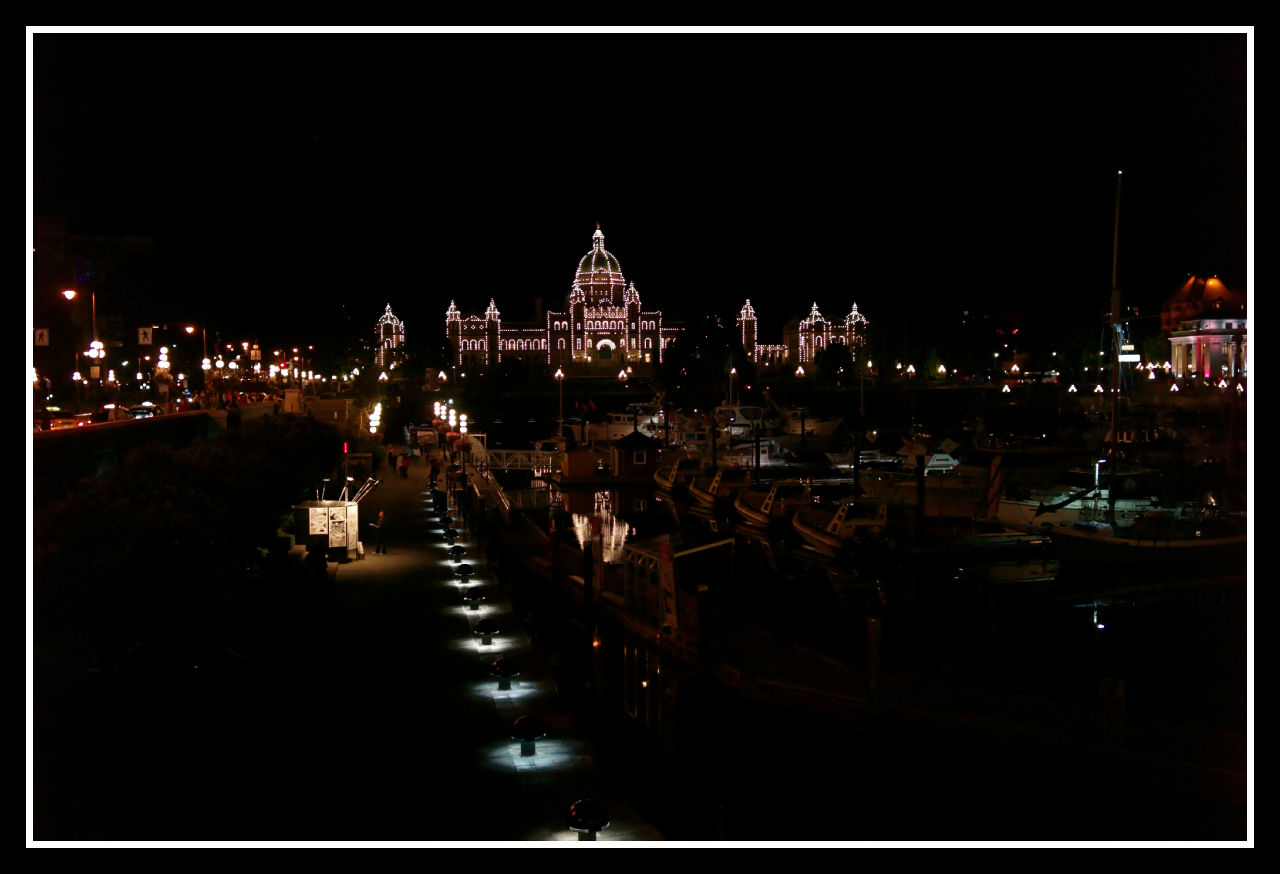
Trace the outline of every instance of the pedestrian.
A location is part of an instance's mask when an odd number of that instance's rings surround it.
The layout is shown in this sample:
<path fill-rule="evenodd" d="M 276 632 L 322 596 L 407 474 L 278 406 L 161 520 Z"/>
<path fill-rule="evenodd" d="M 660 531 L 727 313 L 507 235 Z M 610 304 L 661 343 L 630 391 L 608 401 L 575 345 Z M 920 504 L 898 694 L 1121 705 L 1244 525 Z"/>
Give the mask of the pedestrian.
<path fill-rule="evenodd" d="M 374 554 L 386 554 L 385 545 L 385 533 L 386 519 L 384 511 L 379 511 L 378 516 L 376 521 L 369 524 L 376 530 Z"/>
<path fill-rule="evenodd" d="M 328 562 L 324 546 L 316 542 L 307 543 L 306 554 L 304 562 L 307 569 L 311 585 L 311 590 L 314 595 L 327 594 L 331 580 L 329 575 Z"/>
<path fill-rule="evenodd" d="M 408 474 L 410 463 L 407 451 L 404 455 L 399 456 L 397 463 L 399 469 L 400 475 L 402 479 L 408 479 Z"/>

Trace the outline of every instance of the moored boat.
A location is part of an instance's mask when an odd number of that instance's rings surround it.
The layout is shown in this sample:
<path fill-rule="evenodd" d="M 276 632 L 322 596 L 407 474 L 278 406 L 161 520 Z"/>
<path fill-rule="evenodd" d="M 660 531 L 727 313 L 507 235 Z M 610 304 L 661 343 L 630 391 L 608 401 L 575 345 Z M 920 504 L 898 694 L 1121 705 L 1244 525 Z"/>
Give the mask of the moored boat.
<path fill-rule="evenodd" d="M 1054 539 L 1047 533 L 1029 533 L 1009 528 L 991 520 L 956 519 L 951 530 L 946 530 L 942 520 L 933 520 L 927 524 L 913 550 L 916 560 L 935 560 L 943 561 L 968 577 L 994 584 L 1041 583 L 1055 581 L 1060 569 L 1060 562 Z"/>
<path fill-rule="evenodd" d="M 702 468 L 702 461 L 698 455 L 681 454 L 672 460 L 659 466 L 654 473 L 653 478 L 658 487 L 670 493 L 681 490 L 698 475 Z"/>
<path fill-rule="evenodd" d="M 752 470 L 746 467 L 719 467 L 712 477 L 697 477 L 689 485 L 689 496 L 692 501 L 706 507 L 712 506 L 719 500 L 726 500 L 735 497 L 738 492 L 749 487 L 752 481 Z"/>
<path fill-rule="evenodd" d="M 666 428 L 666 419 L 660 407 L 655 404 L 630 404 L 624 411 L 607 413 L 604 422 L 589 425 L 587 429 L 587 439 L 600 443 L 608 443 L 638 431 L 648 437 L 662 437 Z"/>
<path fill-rule="evenodd" d="M 735 509 L 744 520 L 762 527 L 784 522 L 803 504 L 808 502 L 809 489 L 803 481 L 793 479 L 776 481 L 766 489 L 756 488 L 742 489 L 736 496 L 734 502 Z"/>
<path fill-rule="evenodd" d="M 1248 535 L 1244 516 L 1222 513 L 1212 506 L 1184 505 L 1169 509 L 1136 506 L 1138 502 L 1117 501 L 1114 511 L 1109 510 L 1106 501 L 1076 501 L 1055 509 L 1036 502 L 1001 500 L 996 519 L 1015 529 L 1052 536 L 1063 561 L 1072 566 L 1091 565 L 1140 567 L 1153 573 L 1155 581 L 1190 575 L 1246 574 Z"/>
<path fill-rule="evenodd" d="M 725 404 L 715 409 L 713 418 L 722 437 L 728 439 L 748 439 L 764 428 L 765 412 L 764 408 L 757 405 L 735 404 Z"/>
<path fill-rule="evenodd" d="M 882 500 L 854 497 L 846 497 L 833 508 L 811 507 L 799 507 L 792 518 L 793 528 L 806 543 L 824 553 L 834 555 L 856 541 L 881 535 L 885 529 L 887 518 L 887 505 Z"/>

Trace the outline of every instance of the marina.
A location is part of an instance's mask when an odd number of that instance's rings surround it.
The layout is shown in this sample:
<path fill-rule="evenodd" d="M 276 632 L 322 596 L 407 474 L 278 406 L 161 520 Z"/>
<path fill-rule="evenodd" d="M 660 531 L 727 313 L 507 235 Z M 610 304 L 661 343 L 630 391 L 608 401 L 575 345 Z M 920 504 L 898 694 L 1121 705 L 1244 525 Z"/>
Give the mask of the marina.
<path fill-rule="evenodd" d="M 852 806 L 870 820 L 902 814 L 912 802 L 894 788 L 904 776 L 978 779 L 960 764 L 992 744 L 1010 744 L 1044 779 L 1034 790 L 1009 774 L 989 784 L 982 794 L 1010 823 L 1033 824 L 991 793 L 1017 790 L 1052 809 L 1090 796 L 1070 764 L 1080 744 L 1116 768 L 1133 769 L 1137 750 L 1163 751 L 1192 712 L 1200 752 L 1175 754 L 1180 769 L 1200 769 L 1191 759 L 1230 754 L 1205 737 L 1227 738 L 1243 730 L 1243 676 L 1236 672 L 1245 590 L 1242 543 L 1233 547 L 1242 561 L 1211 566 L 1173 561 L 1123 568 L 1078 556 L 1056 527 L 1018 526 L 1005 513 L 949 515 L 915 503 L 903 483 L 929 488 L 957 473 L 894 473 L 901 499 L 870 498 L 880 481 L 870 475 L 862 498 L 851 471 L 833 465 L 825 478 L 794 475 L 812 468 L 782 466 L 729 501 L 702 503 L 651 483 L 610 486 L 605 480 L 585 491 L 546 484 L 542 502 L 518 513 L 530 563 L 508 585 L 546 625 L 542 639 L 562 653 L 583 629 L 595 629 L 585 645 L 603 659 L 595 707 L 632 756 L 699 798 L 711 791 L 717 802 L 685 811 L 689 821 L 706 823 L 719 814 L 745 829 L 760 793 L 818 791 L 805 774 L 777 770 L 773 754 L 757 757 L 767 778 L 751 787 L 732 777 L 732 757 L 751 753 L 746 738 L 726 743 L 730 720 L 752 720 L 782 743 L 824 737 L 831 743 L 848 730 L 911 760 L 894 776 L 874 767 L 861 775 L 882 781 L 884 807 Z M 1160 779 L 1187 812 L 1221 822 L 1233 816 L 1231 803 L 1206 799 L 1140 766 L 1121 791 L 1125 798 L 1143 797 L 1145 782 Z M 823 505 L 858 509 L 858 534 L 817 545 L 798 530 Z M 787 491 L 794 525 L 779 525 L 772 511 L 763 525 L 763 497 Z M 694 778 L 709 768 L 727 776 L 721 790 L 709 790 Z M 919 755 L 904 739 L 946 750 L 951 759 Z M 1231 777 L 1213 791 L 1226 800 L 1233 793 Z M 1204 622 L 1185 640 L 1172 630 Z M 1129 691 L 1117 711 L 1117 677 Z M 962 739 L 950 729 L 958 718 L 967 726 Z M 1004 473 L 1018 483 L 1030 475 L 1020 469 Z M 700 458 L 705 483 L 710 461 Z"/>

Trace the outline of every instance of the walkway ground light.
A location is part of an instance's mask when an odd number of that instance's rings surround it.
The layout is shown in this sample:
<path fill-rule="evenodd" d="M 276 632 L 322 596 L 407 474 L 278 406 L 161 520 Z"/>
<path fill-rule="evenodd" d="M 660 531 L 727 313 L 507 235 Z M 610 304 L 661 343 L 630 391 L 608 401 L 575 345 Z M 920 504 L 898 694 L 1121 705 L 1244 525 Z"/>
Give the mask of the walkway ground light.
<path fill-rule="evenodd" d="M 503 691 L 511 690 L 511 681 L 519 678 L 520 672 L 518 665 L 511 659 L 504 657 L 499 657 L 492 662 L 490 668 L 490 676 L 498 681 L 498 690 Z"/>
<path fill-rule="evenodd" d="M 527 715 L 518 718 L 514 721 L 512 729 L 512 737 L 521 741 L 521 757 L 535 756 L 536 752 L 536 741 L 547 736 L 547 731 L 545 725 L 535 717 Z"/>
<path fill-rule="evenodd" d="M 484 618 L 477 623 L 473 631 L 474 635 L 480 638 L 480 643 L 483 647 L 492 645 L 492 638 L 500 634 L 500 629 L 496 621 L 491 618 Z"/>
<path fill-rule="evenodd" d="M 464 590 L 462 594 L 462 599 L 470 611 L 478 611 L 485 598 L 480 588 L 472 587 Z"/>
<path fill-rule="evenodd" d="M 577 801 L 571 805 L 568 814 L 567 823 L 569 828 L 578 833 L 578 841 L 595 841 L 597 832 L 607 829 L 611 823 L 607 809 L 600 803 L 590 798 Z"/>

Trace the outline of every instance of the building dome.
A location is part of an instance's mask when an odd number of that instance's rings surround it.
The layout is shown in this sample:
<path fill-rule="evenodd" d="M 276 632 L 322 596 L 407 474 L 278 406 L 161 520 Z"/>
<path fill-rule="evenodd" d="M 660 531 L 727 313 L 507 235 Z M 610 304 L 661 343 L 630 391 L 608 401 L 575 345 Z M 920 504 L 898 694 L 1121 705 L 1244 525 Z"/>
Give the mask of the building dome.
<path fill-rule="evenodd" d="M 1207 317 L 1218 317 L 1227 315 L 1243 317 L 1247 309 L 1247 297 L 1244 293 L 1230 289 L 1216 276 L 1206 277 L 1188 275 L 1187 279 L 1163 307 L 1161 312 L 1162 328 L 1166 333 L 1177 329 L 1179 323 L 1184 320 Z"/>
<path fill-rule="evenodd" d="M 574 286 L 584 290 L 590 303 L 615 300 L 616 294 L 625 289 L 625 283 L 619 262 L 615 256 L 604 248 L 604 235 L 598 226 L 593 235 L 593 247 L 580 261 L 574 281 Z"/>
<path fill-rule="evenodd" d="M 621 269 L 617 258 L 604 248 L 604 236 L 598 225 L 593 235 L 593 248 L 581 260 L 578 267 L 577 273 L 580 280 L 593 276 L 600 270 L 621 275 Z"/>

